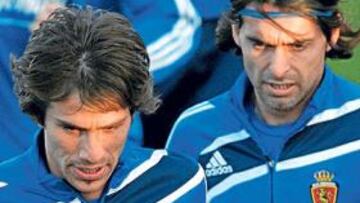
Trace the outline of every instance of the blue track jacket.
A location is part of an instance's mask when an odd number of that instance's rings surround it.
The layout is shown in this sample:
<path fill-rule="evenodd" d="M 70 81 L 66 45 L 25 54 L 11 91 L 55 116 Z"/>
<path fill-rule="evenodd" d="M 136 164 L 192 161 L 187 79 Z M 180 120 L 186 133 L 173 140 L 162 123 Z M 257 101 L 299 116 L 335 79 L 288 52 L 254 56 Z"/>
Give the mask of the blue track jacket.
<path fill-rule="evenodd" d="M 206 184 L 203 170 L 199 165 L 192 161 L 183 157 L 174 155 L 168 155 L 165 150 L 152 150 L 127 146 L 124 150 L 120 158 L 118 166 L 114 171 L 103 194 L 98 200 L 90 201 L 91 203 L 116 202 L 140 202 L 144 203 L 149 202 L 191 202 L 198 203 L 205 202 L 205 198 Z M 13 203 L 61 203 L 69 202 L 74 203 L 78 203 L 87 202 L 82 198 L 81 194 L 63 180 L 54 176 L 47 170 L 45 156 L 44 152 L 43 133 L 40 133 L 37 137 L 36 143 L 27 151 L 23 154 L 0 164 L 0 202 Z"/>
<path fill-rule="evenodd" d="M 245 107 L 246 98 L 252 88 L 245 74 L 241 75 L 235 85 L 229 92 L 197 105 L 184 112 L 178 119 L 174 126 L 166 146 L 168 150 L 185 154 L 198 160 L 205 170 L 208 183 L 208 200 L 212 202 L 265 203 L 302 203 L 321 202 L 360 203 L 360 87 L 337 77 L 326 67 L 322 81 L 302 115 L 303 125 L 289 127 L 289 138 L 281 149 L 278 160 L 271 160 L 264 155 L 262 143 L 256 138 L 261 132 L 257 131 L 250 121 L 250 117 Z"/>

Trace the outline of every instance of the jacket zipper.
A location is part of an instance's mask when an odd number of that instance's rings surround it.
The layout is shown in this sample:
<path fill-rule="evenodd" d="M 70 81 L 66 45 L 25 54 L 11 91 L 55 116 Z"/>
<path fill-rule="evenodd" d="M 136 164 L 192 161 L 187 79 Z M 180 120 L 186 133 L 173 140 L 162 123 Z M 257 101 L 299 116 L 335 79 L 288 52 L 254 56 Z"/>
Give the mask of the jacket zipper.
<path fill-rule="evenodd" d="M 274 199 L 274 173 L 276 162 L 273 160 L 269 159 L 267 163 L 268 169 L 269 167 L 270 177 L 270 203 L 274 203 L 275 202 Z"/>

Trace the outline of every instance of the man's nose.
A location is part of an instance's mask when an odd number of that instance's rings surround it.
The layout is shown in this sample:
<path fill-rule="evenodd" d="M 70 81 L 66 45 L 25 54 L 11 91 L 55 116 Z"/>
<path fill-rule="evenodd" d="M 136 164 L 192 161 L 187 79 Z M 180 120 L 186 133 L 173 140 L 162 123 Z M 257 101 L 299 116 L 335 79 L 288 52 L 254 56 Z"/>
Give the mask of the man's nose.
<path fill-rule="evenodd" d="M 277 47 L 273 50 L 271 59 L 270 64 L 270 70 L 274 79 L 280 79 L 284 78 L 284 77 L 290 68 L 290 64 L 289 55 L 285 49 Z"/>
<path fill-rule="evenodd" d="M 84 161 L 88 164 L 93 164 L 101 162 L 104 156 L 104 151 L 102 145 L 101 139 L 100 138 L 100 134 L 97 132 L 84 132 L 81 136 L 79 146 L 79 158 L 83 161 Z"/>

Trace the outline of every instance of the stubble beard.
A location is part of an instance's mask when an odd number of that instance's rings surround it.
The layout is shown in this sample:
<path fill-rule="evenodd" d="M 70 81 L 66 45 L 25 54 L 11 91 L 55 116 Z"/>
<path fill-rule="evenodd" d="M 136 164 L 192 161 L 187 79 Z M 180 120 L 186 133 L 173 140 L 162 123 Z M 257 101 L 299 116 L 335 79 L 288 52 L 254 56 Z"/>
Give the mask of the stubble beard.
<path fill-rule="evenodd" d="M 283 98 L 271 96 L 260 89 L 260 92 L 255 96 L 259 99 L 266 109 L 266 110 L 274 115 L 285 115 L 295 111 L 298 110 L 301 112 L 303 106 L 305 105 L 306 101 L 310 96 L 310 92 L 304 92 L 300 90 L 299 92 L 295 93 L 292 97 L 288 98 Z"/>

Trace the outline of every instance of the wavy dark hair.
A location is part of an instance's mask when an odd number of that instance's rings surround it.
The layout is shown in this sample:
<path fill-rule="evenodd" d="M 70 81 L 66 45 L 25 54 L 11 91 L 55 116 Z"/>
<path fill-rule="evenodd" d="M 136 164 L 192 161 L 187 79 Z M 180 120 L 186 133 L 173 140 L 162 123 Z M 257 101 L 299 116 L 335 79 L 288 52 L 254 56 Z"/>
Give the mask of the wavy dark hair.
<path fill-rule="evenodd" d="M 38 29 L 34 31 L 22 56 L 18 59 L 12 59 L 12 68 L 15 84 L 15 91 L 19 99 L 22 110 L 36 119 L 39 123 L 43 125 L 46 109 L 50 102 L 60 101 L 67 98 L 74 90 L 78 92 L 83 105 L 95 107 L 101 110 L 107 110 L 114 107 L 114 104 L 129 108 L 131 112 L 138 111 L 145 113 L 152 113 L 158 108 L 160 100 L 153 93 L 153 83 L 149 73 L 149 58 L 142 40 L 125 17 L 118 14 L 101 10 L 96 10 L 90 7 L 80 8 L 72 6 L 68 8 L 60 8 L 53 12 L 48 19 L 42 23 Z"/>
<path fill-rule="evenodd" d="M 231 24 L 237 24 L 241 26 L 243 22 L 241 18 L 236 14 L 250 3 L 259 3 L 257 4 L 269 3 L 290 12 L 294 11 L 314 18 L 329 42 L 331 35 L 331 30 L 334 28 L 340 28 L 340 36 L 336 45 L 334 45 L 330 51 L 326 53 L 326 56 L 330 58 L 351 58 L 353 48 L 360 42 L 360 29 L 354 32 L 349 25 L 345 22 L 342 14 L 338 7 L 339 0 L 231 0 L 232 7 L 230 11 L 226 12 L 219 20 L 216 30 L 216 42 L 219 49 L 224 51 L 233 50 L 238 54 L 241 54 L 241 50 L 235 43 L 232 37 L 231 28 Z M 332 15 L 328 17 L 315 17 L 311 15 L 312 11 L 332 11 Z M 267 16 L 263 13 L 264 17 L 271 18 Z M 280 28 L 285 30 L 287 28 Z"/>

